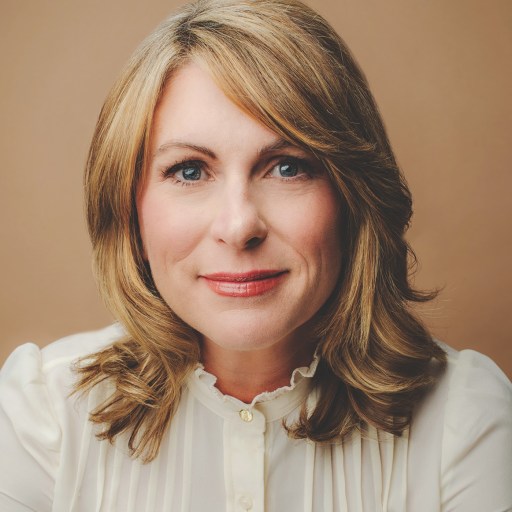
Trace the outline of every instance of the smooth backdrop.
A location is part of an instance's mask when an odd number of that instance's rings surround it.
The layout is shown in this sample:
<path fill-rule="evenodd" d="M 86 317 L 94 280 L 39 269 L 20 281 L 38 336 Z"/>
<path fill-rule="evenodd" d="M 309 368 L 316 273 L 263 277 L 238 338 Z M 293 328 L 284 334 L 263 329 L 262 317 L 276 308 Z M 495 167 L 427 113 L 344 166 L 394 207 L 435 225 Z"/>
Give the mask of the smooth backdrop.
<path fill-rule="evenodd" d="M 492 356 L 510 377 L 512 373 L 512 275 L 511 271 L 512 229 L 511 173 L 512 79 L 512 3 L 508 0 L 310 0 L 310 4 L 324 15 L 344 37 L 366 73 L 386 123 L 393 146 L 413 192 L 415 203 L 413 226 L 408 236 L 420 260 L 415 284 L 425 288 L 444 288 L 438 299 L 420 310 L 434 334 L 456 348 L 471 347 Z M 65 334 L 96 328 L 112 321 L 96 292 L 90 264 L 90 249 L 83 215 L 82 174 L 87 148 L 102 101 L 127 58 L 144 36 L 180 2 L 156 0 L 91 0 L 84 2 L 65 0 L 0 0 L 0 150 L 2 165 L 0 172 L 0 361 L 18 344 L 31 340 L 42 346 Z"/>

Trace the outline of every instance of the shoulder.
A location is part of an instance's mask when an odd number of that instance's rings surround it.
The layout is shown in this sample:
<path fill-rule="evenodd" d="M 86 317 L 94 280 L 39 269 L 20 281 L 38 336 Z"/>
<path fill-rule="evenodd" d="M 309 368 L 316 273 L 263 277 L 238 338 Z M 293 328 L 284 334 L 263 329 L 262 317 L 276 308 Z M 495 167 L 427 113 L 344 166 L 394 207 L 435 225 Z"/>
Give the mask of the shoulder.
<path fill-rule="evenodd" d="M 71 335 L 60 339 L 48 345 L 41 350 L 42 363 L 44 370 L 50 370 L 54 367 L 80 358 L 101 350 L 109 346 L 125 334 L 123 328 L 118 324 L 113 324 L 100 330 L 85 332 Z"/>
<path fill-rule="evenodd" d="M 80 359 L 105 348 L 123 336 L 124 331 L 117 323 L 100 330 L 81 333 L 65 337 L 41 349 L 33 343 L 28 343 L 20 346 L 9 356 L 0 372 L 0 406 L 13 421 L 17 418 L 26 418 L 30 416 L 35 420 L 37 416 L 45 415 L 49 422 L 48 412 L 44 414 L 42 404 L 48 403 L 47 410 L 63 413 L 62 409 L 69 406 L 69 397 L 73 391 L 76 378 L 75 365 Z"/>
<path fill-rule="evenodd" d="M 73 388 L 74 380 L 74 364 L 81 358 L 107 347 L 125 334 L 119 324 L 115 324 L 100 330 L 72 335 L 61 339 L 42 349 L 32 343 L 23 344 L 13 351 L 6 361 L 0 372 L 0 406 L 3 410 L 13 421 L 16 417 L 30 415 L 36 416 L 44 414 L 42 404 L 49 402 L 49 410 L 56 407 L 59 401 L 66 401 Z"/>
<path fill-rule="evenodd" d="M 428 425 L 439 424 L 441 431 L 441 491 L 443 504 L 448 509 L 471 511 L 484 510 L 503 510 L 512 505 L 512 492 L 508 480 L 512 467 L 512 385 L 509 379 L 489 357 L 472 350 L 457 351 L 441 343 L 447 354 L 447 367 L 432 394 L 430 408 L 427 421 Z"/>
<path fill-rule="evenodd" d="M 41 391 L 42 387 L 49 387 L 56 378 L 61 386 L 64 380 L 69 380 L 73 378 L 73 366 L 76 361 L 88 355 L 106 348 L 118 339 L 125 333 L 119 324 L 114 324 L 100 330 L 76 334 L 62 338 L 41 349 L 33 343 L 27 343 L 16 348 L 7 359 L 0 372 L 0 395 L 5 397 L 5 393 L 21 392 L 22 390 L 26 393 L 37 389 Z"/>
<path fill-rule="evenodd" d="M 74 361 L 105 348 L 123 336 L 124 332 L 120 324 L 114 324 L 100 330 L 76 334 L 64 337 L 52 343 L 41 349 L 34 343 L 27 343 L 16 348 L 7 359 L 0 372 L 0 384 L 4 384 L 14 378 L 24 380 L 36 374 L 47 375 L 59 368 L 68 368 Z"/>
<path fill-rule="evenodd" d="M 509 428 L 512 434 L 512 383 L 499 367 L 487 356 L 472 350 L 456 351 L 449 347 L 443 346 L 447 354 L 447 371 L 440 385 L 445 404 L 444 419 L 445 428 L 444 437 L 444 446 L 446 453 L 450 453 L 450 447 L 463 444 L 463 441 L 482 439 L 487 432 L 496 431 L 505 426 Z"/>
<path fill-rule="evenodd" d="M 8 373 L 12 373 L 15 367 L 22 366 L 36 360 L 39 368 L 44 374 L 59 366 L 66 365 L 75 360 L 106 348 L 124 335 L 124 329 L 118 324 L 113 324 L 109 326 L 99 330 L 80 333 L 64 337 L 48 345 L 41 349 L 34 343 L 28 343 L 21 345 L 15 349 L 7 359 L 1 370 L 2 375 Z"/>
<path fill-rule="evenodd" d="M 438 423 L 443 417 L 444 431 L 444 442 L 450 438 L 450 432 L 456 433 L 457 440 L 461 438 L 461 433 L 469 429 L 484 428 L 484 424 L 489 424 L 493 422 L 506 421 L 512 423 L 512 383 L 499 367 L 488 357 L 473 350 L 464 350 L 458 351 L 442 343 L 437 342 L 445 350 L 447 357 L 447 363 L 445 369 L 439 377 L 436 384 L 426 396 L 424 402 L 417 411 L 417 417 L 428 423 L 432 423 L 433 419 Z"/>
<path fill-rule="evenodd" d="M 477 390 L 481 393 L 501 391 L 507 396 L 509 396 L 512 388 L 512 384 L 508 378 L 492 359 L 476 351 L 469 349 L 458 351 L 444 344 L 440 344 L 447 354 L 448 371 L 452 386 L 461 387 L 468 387 L 472 389 Z M 473 379 L 480 376 L 483 380 L 477 384 Z"/>
<path fill-rule="evenodd" d="M 489 410 L 494 415 L 500 414 L 500 410 L 506 414 L 512 414 L 512 383 L 499 367 L 488 357 L 473 350 L 464 350 L 458 351 L 443 343 L 437 342 L 446 353 L 446 366 L 439 375 L 436 383 L 429 392 L 418 409 L 415 416 L 422 419 L 429 417 L 443 415 L 445 423 L 460 422 L 470 415 L 483 415 Z"/>
<path fill-rule="evenodd" d="M 446 366 L 438 376 L 436 383 L 427 395 L 425 401 L 417 412 L 421 414 L 426 407 L 432 413 L 431 409 L 434 404 L 444 410 L 445 414 L 450 412 L 453 408 L 460 409 L 461 401 L 469 401 L 479 408 L 487 409 L 496 407 L 497 404 L 512 404 L 512 383 L 500 368 L 488 357 L 476 351 L 468 349 L 458 351 L 443 343 L 437 342 L 446 353 Z"/>
<path fill-rule="evenodd" d="M 423 439 L 432 438 L 433 432 L 443 443 L 442 450 L 445 463 L 453 447 L 476 435 L 478 430 L 493 428 L 491 425 L 502 422 L 512 424 L 512 383 L 497 365 L 488 357 L 473 350 L 458 351 L 443 343 L 437 342 L 446 353 L 446 367 L 439 373 L 436 383 L 429 391 L 415 413 L 412 425 L 413 432 Z"/>
<path fill-rule="evenodd" d="M 82 423 L 87 420 L 87 411 L 77 406 L 76 402 L 70 399 L 75 377 L 73 369 L 76 360 L 107 347 L 124 334 L 119 326 L 115 325 L 98 331 L 68 336 L 42 349 L 31 343 L 20 346 L 10 355 L 0 372 L 0 450 L 3 455 L 0 459 L 0 496 L 9 502 L 26 504 L 31 510 L 51 510 L 51 491 L 60 461 L 64 440 L 69 439 L 72 425 Z M 35 483 L 29 493 L 25 483 L 29 480 Z"/>
<path fill-rule="evenodd" d="M 473 350 L 467 350 L 457 351 L 446 345 L 442 345 L 447 354 L 447 365 L 446 372 L 439 385 L 439 392 L 445 396 L 446 402 L 446 421 L 459 423 L 465 416 L 482 416 L 489 415 L 495 417 L 503 413 L 512 419 L 512 383 L 499 367 L 488 357 Z"/>

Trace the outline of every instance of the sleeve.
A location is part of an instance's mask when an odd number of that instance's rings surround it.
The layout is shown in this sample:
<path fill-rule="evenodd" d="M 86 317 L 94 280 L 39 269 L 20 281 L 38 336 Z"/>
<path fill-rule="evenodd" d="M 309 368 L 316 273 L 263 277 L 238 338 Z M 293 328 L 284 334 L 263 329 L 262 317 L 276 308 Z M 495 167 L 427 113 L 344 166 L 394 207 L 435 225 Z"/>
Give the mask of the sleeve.
<path fill-rule="evenodd" d="M 24 512 L 28 511 L 51 512 L 56 471 L 59 461 L 61 431 L 51 402 L 42 368 L 41 353 L 35 344 L 26 344 L 15 350 L 8 359 L 0 372 L 0 480 L 0 510 L 7 512 Z"/>
<path fill-rule="evenodd" d="M 459 353 L 454 373 L 451 377 L 449 393 L 446 404 L 445 422 L 443 435 L 441 473 L 442 477 L 441 492 L 444 512 L 501 512 L 512 511 L 512 386 L 509 380 L 490 359 L 474 351 L 467 350 Z"/>

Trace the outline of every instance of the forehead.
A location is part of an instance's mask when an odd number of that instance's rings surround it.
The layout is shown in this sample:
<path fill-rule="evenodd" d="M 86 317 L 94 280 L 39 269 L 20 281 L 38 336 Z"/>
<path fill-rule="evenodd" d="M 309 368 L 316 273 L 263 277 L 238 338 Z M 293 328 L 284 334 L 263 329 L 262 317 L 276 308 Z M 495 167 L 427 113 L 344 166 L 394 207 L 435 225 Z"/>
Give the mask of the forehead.
<path fill-rule="evenodd" d="M 206 65 L 196 62 L 190 62 L 178 69 L 167 82 L 156 109 L 151 130 L 151 151 L 152 155 L 163 144 L 172 140 L 197 142 L 203 144 L 239 144 L 246 145 L 255 141 L 266 144 L 279 137 L 274 132 L 243 111 L 230 100 L 214 81 Z"/>

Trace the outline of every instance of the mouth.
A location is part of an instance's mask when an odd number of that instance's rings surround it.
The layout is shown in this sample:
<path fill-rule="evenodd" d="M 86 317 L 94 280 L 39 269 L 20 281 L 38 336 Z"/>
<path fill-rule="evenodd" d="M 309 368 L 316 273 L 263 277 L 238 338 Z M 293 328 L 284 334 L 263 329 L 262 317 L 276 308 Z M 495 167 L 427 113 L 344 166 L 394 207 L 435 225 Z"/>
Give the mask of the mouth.
<path fill-rule="evenodd" d="M 201 275 L 200 277 L 204 279 L 209 288 L 217 294 L 222 296 L 235 297 L 251 297 L 265 294 L 279 285 L 288 271 L 284 270 L 256 270 L 242 273 L 235 273 L 223 272 Z"/>

